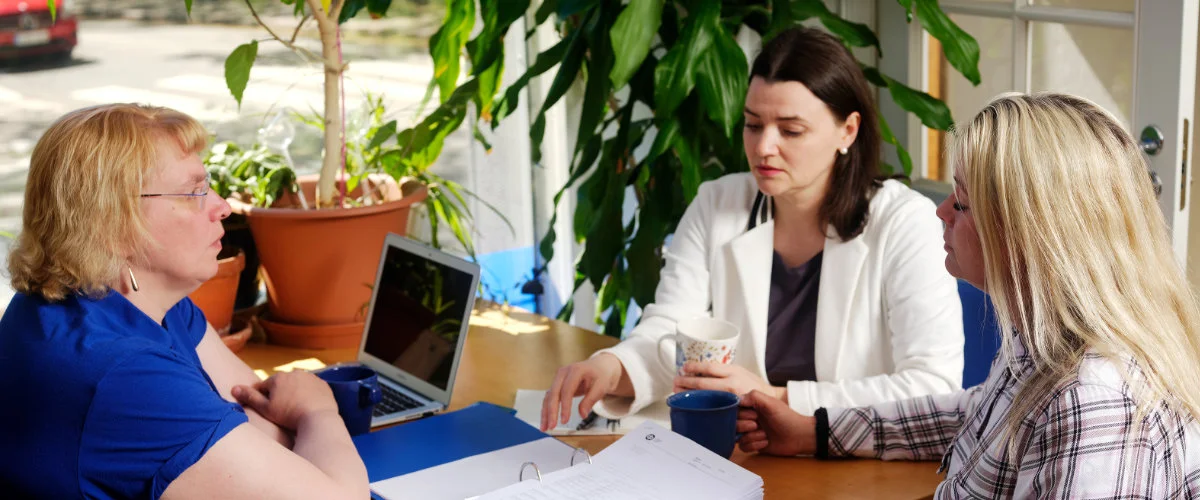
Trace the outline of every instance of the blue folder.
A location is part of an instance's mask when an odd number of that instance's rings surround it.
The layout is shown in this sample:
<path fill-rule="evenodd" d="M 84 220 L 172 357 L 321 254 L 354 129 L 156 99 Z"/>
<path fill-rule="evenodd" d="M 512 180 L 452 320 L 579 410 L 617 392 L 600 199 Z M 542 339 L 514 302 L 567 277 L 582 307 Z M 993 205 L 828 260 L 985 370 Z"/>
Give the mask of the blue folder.
<path fill-rule="evenodd" d="M 540 439 L 548 435 L 516 418 L 512 410 L 486 403 L 479 403 L 463 409 L 434 416 L 354 437 L 353 441 L 366 466 L 370 482 L 374 482 L 410 473 L 468 457 Z"/>

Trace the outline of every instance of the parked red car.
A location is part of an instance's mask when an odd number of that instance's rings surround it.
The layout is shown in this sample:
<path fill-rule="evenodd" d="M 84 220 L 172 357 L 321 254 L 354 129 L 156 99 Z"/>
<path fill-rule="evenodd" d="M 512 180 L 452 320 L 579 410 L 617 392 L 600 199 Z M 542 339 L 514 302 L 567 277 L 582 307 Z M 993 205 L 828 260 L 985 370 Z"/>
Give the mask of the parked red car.
<path fill-rule="evenodd" d="M 75 0 L 56 0 L 56 19 L 52 20 L 46 0 L 0 0 L 0 59 L 9 59 L 48 54 L 53 54 L 68 60 L 77 42 L 77 22 L 74 10 Z"/>

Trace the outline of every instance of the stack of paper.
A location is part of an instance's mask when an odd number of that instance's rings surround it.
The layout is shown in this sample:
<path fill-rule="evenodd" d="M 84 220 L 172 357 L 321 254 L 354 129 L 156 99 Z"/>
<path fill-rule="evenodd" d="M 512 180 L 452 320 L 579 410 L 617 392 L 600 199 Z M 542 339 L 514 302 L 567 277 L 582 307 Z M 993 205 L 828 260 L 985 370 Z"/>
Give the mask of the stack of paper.
<path fill-rule="evenodd" d="M 481 454 L 400 476 L 371 483 L 371 489 L 377 496 L 386 499 L 460 500 L 476 496 L 517 482 L 522 464 L 531 461 L 537 463 L 540 471 L 544 474 L 569 467 L 573 448 L 549 436 L 541 439 Z M 530 472 L 526 477 L 534 477 Z"/>
<path fill-rule="evenodd" d="M 581 430 L 577 429 L 582 420 L 578 408 L 583 396 L 575 397 L 570 407 L 570 420 L 548 431 L 547 434 L 554 436 L 567 435 L 597 435 L 626 434 L 648 420 L 669 428 L 669 409 L 663 400 L 648 406 L 635 414 L 613 420 L 600 417 L 588 428 Z M 518 389 L 513 407 L 517 410 L 517 418 L 532 426 L 540 428 L 542 406 L 546 391 Z"/>
<path fill-rule="evenodd" d="M 595 456 L 590 464 L 581 464 L 543 475 L 541 480 L 529 479 L 482 496 L 481 500 L 687 500 L 710 498 L 756 500 L 763 498 L 763 483 L 760 477 L 713 453 L 695 443 L 652 422 L 647 421 Z"/>

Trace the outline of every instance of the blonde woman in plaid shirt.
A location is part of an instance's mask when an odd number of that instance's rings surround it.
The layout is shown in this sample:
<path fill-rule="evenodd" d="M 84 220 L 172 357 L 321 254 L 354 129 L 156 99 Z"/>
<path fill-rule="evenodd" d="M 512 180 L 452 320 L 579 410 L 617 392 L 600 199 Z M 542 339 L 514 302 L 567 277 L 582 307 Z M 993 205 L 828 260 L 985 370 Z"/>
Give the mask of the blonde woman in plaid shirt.
<path fill-rule="evenodd" d="M 944 223 L 948 271 L 990 294 L 1004 332 L 1002 347 L 984 384 L 956 394 L 924 397 L 852 409 L 821 409 L 812 417 L 799 415 L 775 399 L 755 392 L 745 395 L 738 425 L 743 450 L 770 454 L 942 461 L 938 472 L 946 474 L 936 498 L 1197 498 L 1200 492 L 1200 368 L 1200 313 L 1172 250 L 1165 223 L 1147 177 L 1147 165 L 1136 142 L 1110 114 L 1085 99 L 1065 94 L 1001 95 L 950 138 L 948 156 L 955 166 L 955 192 L 937 209 Z"/>

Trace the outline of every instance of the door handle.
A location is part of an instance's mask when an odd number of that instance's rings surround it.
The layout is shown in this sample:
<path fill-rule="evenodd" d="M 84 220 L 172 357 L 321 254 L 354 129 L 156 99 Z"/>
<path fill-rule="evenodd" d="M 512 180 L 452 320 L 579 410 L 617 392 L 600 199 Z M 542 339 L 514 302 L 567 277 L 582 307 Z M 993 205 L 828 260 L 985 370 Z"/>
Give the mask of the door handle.
<path fill-rule="evenodd" d="M 1139 143 L 1143 151 L 1150 156 L 1155 156 L 1161 151 L 1164 141 L 1164 136 L 1160 128 L 1154 125 L 1149 125 L 1142 130 Z"/>

